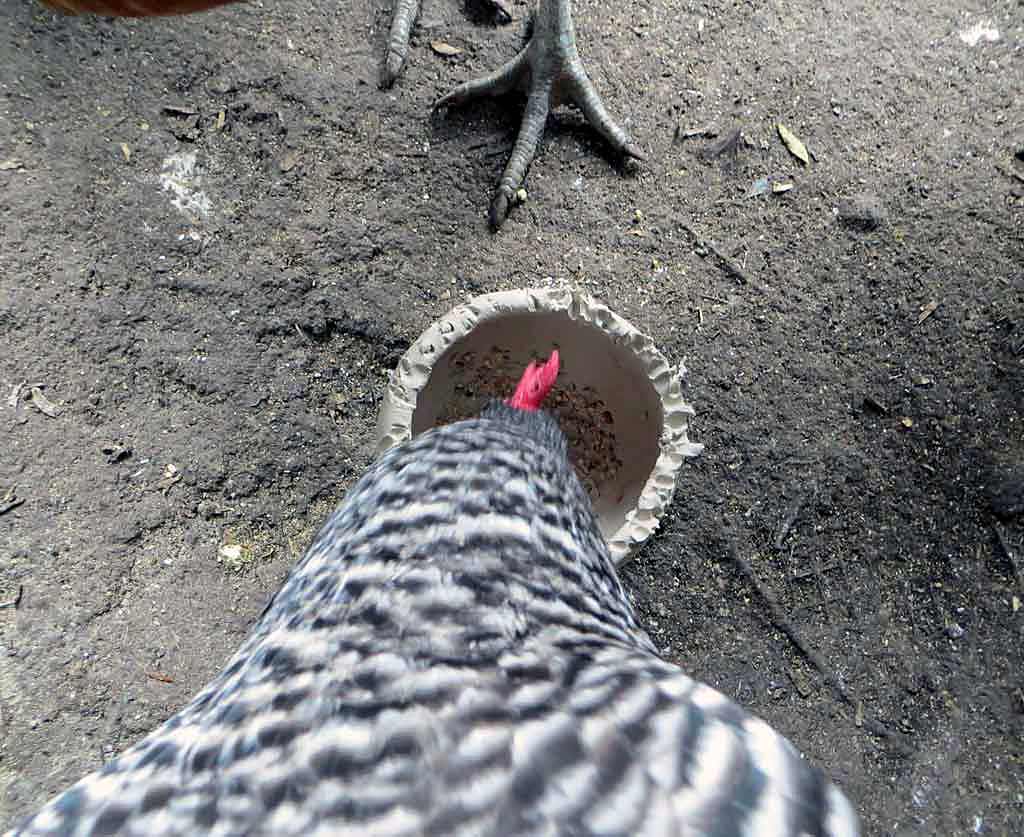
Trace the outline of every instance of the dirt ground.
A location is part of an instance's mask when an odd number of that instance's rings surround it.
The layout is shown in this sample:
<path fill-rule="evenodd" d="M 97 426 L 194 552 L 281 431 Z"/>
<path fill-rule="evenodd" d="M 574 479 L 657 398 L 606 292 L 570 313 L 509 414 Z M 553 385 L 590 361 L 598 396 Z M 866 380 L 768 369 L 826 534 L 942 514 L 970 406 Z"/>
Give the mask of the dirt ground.
<path fill-rule="evenodd" d="M 951 2 L 577 2 L 579 47 L 599 91 L 651 160 L 623 167 L 572 111 L 555 116 L 527 180 L 528 198 L 496 236 L 485 227 L 486 206 L 514 137 L 521 105 L 514 98 L 431 119 L 432 100 L 515 53 L 522 26 L 483 26 L 453 0 L 426 0 L 405 75 L 389 93 L 375 86 L 390 6 L 364 0 L 252 3 L 186 19 L 134 22 L 57 17 L 29 0 L 6 0 L 0 8 L 0 598 L 22 600 L 0 611 L 0 827 L 25 813 L 165 720 L 223 665 L 328 511 L 370 460 L 375 416 L 388 372 L 421 329 L 469 295 L 512 287 L 570 285 L 594 294 L 654 337 L 672 361 L 685 360 L 702 457 L 686 464 L 676 501 L 661 532 L 623 573 L 648 626 L 667 656 L 764 716 L 847 788 L 870 835 L 1024 834 L 1024 239 L 1023 8 L 1014 0 Z M 805 143 L 813 158 L 803 166 L 778 138 L 779 121 Z M 454 58 L 434 53 L 432 39 L 461 48 Z"/>

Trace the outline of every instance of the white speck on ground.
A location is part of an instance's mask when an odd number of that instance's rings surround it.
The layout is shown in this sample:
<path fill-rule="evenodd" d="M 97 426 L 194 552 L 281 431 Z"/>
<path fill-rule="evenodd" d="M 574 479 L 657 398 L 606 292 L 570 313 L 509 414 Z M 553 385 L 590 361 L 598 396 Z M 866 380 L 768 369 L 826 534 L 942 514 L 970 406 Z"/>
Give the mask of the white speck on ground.
<path fill-rule="evenodd" d="M 172 193 L 172 203 L 179 211 L 193 219 L 207 217 L 212 209 L 209 197 L 200 189 L 201 177 L 197 171 L 197 153 L 193 151 L 171 154 L 163 162 L 159 179 L 163 189 Z"/>
<path fill-rule="evenodd" d="M 979 21 L 969 28 L 960 32 L 959 36 L 961 40 L 969 46 L 974 47 L 982 41 L 993 43 L 1000 39 L 999 31 L 995 27 L 992 21 L 983 19 Z"/>

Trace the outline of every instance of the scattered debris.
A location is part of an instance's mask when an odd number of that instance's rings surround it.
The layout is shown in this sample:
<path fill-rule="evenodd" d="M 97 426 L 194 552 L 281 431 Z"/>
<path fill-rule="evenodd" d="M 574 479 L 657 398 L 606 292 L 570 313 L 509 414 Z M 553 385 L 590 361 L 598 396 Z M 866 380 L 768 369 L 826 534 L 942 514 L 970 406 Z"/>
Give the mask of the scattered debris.
<path fill-rule="evenodd" d="M 437 54 L 446 57 L 452 57 L 460 55 L 462 51 L 461 49 L 443 41 L 435 40 L 430 42 L 431 49 Z"/>
<path fill-rule="evenodd" d="M 863 405 L 865 409 L 880 415 L 887 415 L 889 411 L 888 407 L 883 403 L 879 401 L 871 395 L 866 395 L 863 399 Z"/>
<path fill-rule="evenodd" d="M 221 546 L 218 551 L 218 560 L 222 561 L 230 569 L 237 569 L 249 563 L 251 559 L 251 550 L 248 550 L 240 544 L 236 543 L 229 543 Z"/>
<path fill-rule="evenodd" d="M 293 150 L 288 150 L 278 159 L 278 168 L 282 173 L 286 173 L 295 168 L 300 159 L 299 154 Z"/>
<path fill-rule="evenodd" d="M 788 675 L 801 698 L 807 699 L 813 692 L 813 687 L 804 673 L 795 667 L 791 667 L 788 671 Z"/>
<path fill-rule="evenodd" d="M 20 159 L 14 158 L 7 159 L 9 160 L 0 161 L 0 172 L 7 171 L 16 171 L 24 168 L 24 164 Z"/>
<path fill-rule="evenodd" d="M 940 301 L 931 301 L 923 307 L 916 321 L 916 325 L 920 325 L 926 321 L 937 309 L 939 307 Z"/>
<path fill-rule="evenodd" d="M 1024 173 L 1019 172 L 996 163 L 995 166 L 996 170 L 1002 174 L 1024 184 Z M 1018 159 L 1021 159 L 1019 150 L 1016 155 Z"/>
<path fill-rule="evenodd" d="M 992 488 L 990 494 L 990 501 L 992 509 L 996 516 L 1002 520 L 1007 521 L 1019 515 L 1024 515 L 1024 465 L 1020 465 L 1016 470 L 997 482 Z"/>
<path fill-rule="evenodd" d="M 702 151 L 700 156 L 704 159 L 709 161 L 724 155 L 734 158 L 738 155 L 739 146 L 742 139 L 742 130 L 737 128 L 716 142 L 708 146 Z"/>
<path fill-rule="evenodd" d="M 190 116 L 181 116 L 168 127 L 172 135 L 182 142 L 193 143 L 199 139 L 201 133 L 200 126 L 201 115 L 197 114 Z"/>
<path fill-rule="evenodd" d="M 949 623 L 944 627 L 944 632 L 948 638 L 956 640 L 962 638 L 965 633 L 965 629 L 957 623 Z"/>
<path fill-rule="evenodd" d="M 48 399 L 42 392 L 41 385 L 33 385 L 30 389 L 30 401 L 37 409 L 45 415 L 51 418 L 55 418 L 59 416 L 62 411 L 61 407 Z"/>
<path fill-rule="evenodd" d="M 132 450 L 121 443 L 114 441 L 109 441 L 101 444 L 100 451 L 107 457 L 107 464 L 114 464 L 131 456 Z"/>
<path fill-rule="evenodd" d="M 0 602 L 0 609 L 9 608 L 18 609 L 23 596 L 23 586 L 19 585 L 16 595 L 10 600 Z"/>
<path fill-rule="evenodd" d="M 850 229 L 866 232 L 872 231 L 883 225 L 888 220 L 888 215 L 882 203 L 876 196 L 869 194 L 856 194 L 841 201 L 837 209 L 837 213 L 839 222 Z"/>
<path fill-rule="evenodd" d="M 909 429 L 914 427 L 914 421 L 909 417 L 903 416 L 900 420 L 900 424 L 905 428 Z"/>
<path fill-rule="evenodd" d="M 198 156 L 195 151 L 175 153 L 164 159 L 159 179 L 162 188 L 172 193 L 172 204 L 182 213 L 194 221 L 210 215 L 212 208 L 209 198 L 200 188 L 201 180 L 197 164 Z"/>
<path fill-rule="evenodd" d="M 681 125 L 677 125 L 673 134 L 673 144 L 679 144 L 685 141 L 696 138 L 714 139 L 718 135 L 716 130 L 709 127 L 693 129 L 683 129 Z"/>
<path fill-rule="evenodd" d="M 818 492 L 818 485 L 812 481 L 808 489 L 800 494 L 780 522 L 773 544 L 776 550 L 781 550 L 784 543 L 799 515 L 801 510 L 808 498 L 812 499 L 816 497 Z"/>
<path fill-rule="evenodd" d="M 997 524 L 994 527 L 997 539 L 1000 546 L 1009 563 L 1013 575 L 1016 580 L 1019 587 L 1024 591 L 1024 571 L 1015 552 L 1010 546 L 1002 527 Z"/>
<path fill-rule="evenodd" d="M 790 153 L 799 160 L 806 166 L 810 164 L 810 159 L 806 147 L 803 142 L 782 123 L 777 123 L 777 131 Z"/>
<path fill-rule="evenodd" d="M 13 409 L 17 408 L 21 398 L 21 393 L 27 385 L 27 381 L 23 381 L 14 385 L 8 398 L 8 406 Z"/>
<path fill-rule="evenodd" d="M 765 177 L 755 181 L 747 192 L 745 197 L 757 197 L 768 193 L 771 189 L 771 182 L 769 178 Z"/>
<path fill-rule="evenodd" d="M 26 499 L 17 497 L 15 487 L 11 487 L 6 492 L 3 497 L 0 497 L 0 516 L 23 504 Z"/>
<path fill-rule="evenodd" d="M 790 181 L 781 182 L 777 181 L 770 177 L 763 177 L 755 181 L 747 192 L 745 197 L 756 197 L 770 193 L 775 194 L 784 194 L 794 188 L 794 183 Z"/>
<path fill-rule="evenodd" d="M 167 104 L 162 107 L 162 111 L 167 114 L 178 117 L 184 118 L 198 115 L 198 111 L 196 108 L 186 105 Z"/>
<path fill-rule="evenodd" d="M 126 163 L 131 161 L 132 152 L 130 148 L 127 143 L 120 143 L 120 148 Z"/>
<path fill-rule="evenodd" d="M 155 671 L 151 672 L 147 672 L 146 675 L 148 678 L 162 683 L 166 683 L 170 684 L 175 682 L 173 678 L 161 672 Z"/>
<path fill-rule="evenodd" d="M 180 471 L 174 464 L 167 464 L 164 469 L 162 476 L 153 487 L 153 490 L 158 490 L 166 495 L 169 490 L 183 478 Z"/>

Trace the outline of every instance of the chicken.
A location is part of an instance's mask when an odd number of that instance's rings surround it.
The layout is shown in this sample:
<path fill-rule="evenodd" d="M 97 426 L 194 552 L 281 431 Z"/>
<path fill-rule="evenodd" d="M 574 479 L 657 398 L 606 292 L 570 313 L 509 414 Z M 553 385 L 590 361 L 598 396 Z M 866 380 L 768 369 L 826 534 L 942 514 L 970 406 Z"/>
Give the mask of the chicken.
<path fill-rule="evenodd" d="M 490 206 L 489 223 L 493 230 L 500 228 L 507 216 L 534 156 L 551 108 L 566 101 L 578 107 L 590 123 L 614 150 L 625 157 L 644 161 L 645 155 L 610 115 L 585 71 L 577 50 L 569 0 L 540 0 L 528 44 L 515 57 L 487 76 L 463 84 L 435 102 L 435 109 L 456 107 L 483 96 L 500 96 L 520 89 L 527 92 L 526 108 L 518 136 Z M 66 12 L 139 17 L 196 12 L 231 3 L 236 0 L 41 0 L 46 4 Z M 419 9 L 419 0 L 397 0 L 381 73 L 381 86 L 390 87 L 402 71 L 408 54 L 410 33 Z"/>
<path fill-rule="evenodd" d="M 658 656 L 618 579 L 586 494 L 567 461 L 567 441 L 552 417 L 537 410 L 558 372 L 558 354 L 527 370 L 511 400 L 486 406 L 480 417 L 434 429 L 388 452 L 360 479 L 326 523 L 225 669 L 184 708 L 149 736 L 57 797 L 11 833 L 18 835 L 495 835 L 760 835 L 857 835 L 857 819 L 845 796 L 768 725 Z"/>

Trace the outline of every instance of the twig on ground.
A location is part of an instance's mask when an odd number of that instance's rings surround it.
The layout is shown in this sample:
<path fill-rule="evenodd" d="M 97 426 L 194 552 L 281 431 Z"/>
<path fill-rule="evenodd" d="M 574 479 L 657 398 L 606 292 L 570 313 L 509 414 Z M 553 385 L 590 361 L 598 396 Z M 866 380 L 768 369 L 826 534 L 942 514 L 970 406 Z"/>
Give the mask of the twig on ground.
<path fill-rule="evenodd" d="M 24 498 L 15 498 L 4 502 L 0 502 L 0 516 L 23 504 L 25 502 Z"/>
<path fill-rule="evenodd" d="M 1017 557 L 1015 553 L 1011 548 L 1002 527 L 997 522 L 994 526 L 997 539 L 1001 548 L 1006 556 L 1009 562 L 1015 578 L 1019 587 L 1024 591 L 1024 575 Z"/>
<path fill-rule="evenodd" d="M 787 636 L 792 643 L 805 658 L 819 673 L 829 687 L 833 689 L 840 698 L 851 707 L 855 707 L 856 701 L 848 692 L 820 655 L 807 645 L 793 624 L 786 618 L 773 593 L 760 583 L 748 562 L 740 556 L 735 544 L 731 544 L 729 549 L 731 558 L 743 575 L 768 607 L 772 623 Z"/>
<path fill-rule="evenodd" d="M 807 500 L 816 496 L 818 488 L 816 483 L 812 482 L 808 490 L 803 492 L 798 496 L 788 512 L 781 521 L 773 544 L 776 550 L 780 551 L 786 538 L 789 534 Z"/>
<path fill-rule="evenodd" d="M 734 260 L 725 254 L 711 241 L 702 237 L 690 226 L 683 224 L 683 229 L 687 232 L 696 248 L 711 252 L 715 257 L 724 271 L 741 285 L 749 285 L 764 293 L 763 286 L 751 280 Z"/>

